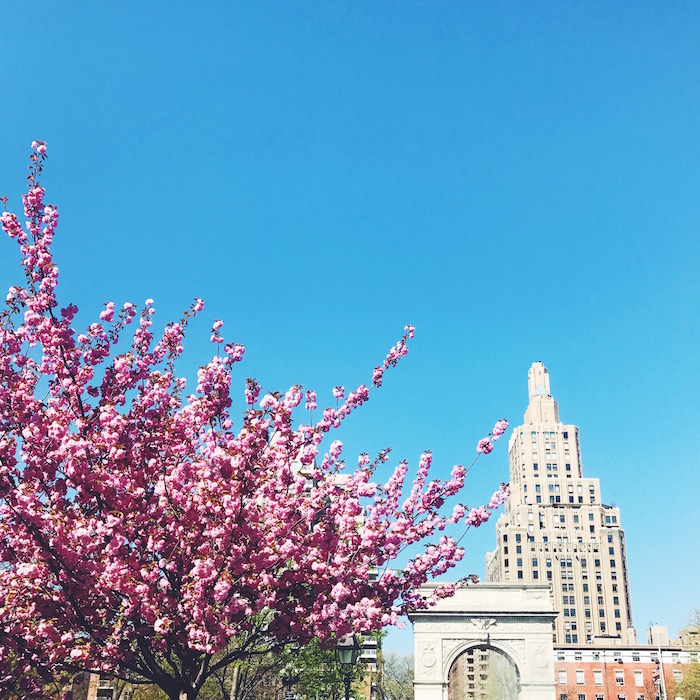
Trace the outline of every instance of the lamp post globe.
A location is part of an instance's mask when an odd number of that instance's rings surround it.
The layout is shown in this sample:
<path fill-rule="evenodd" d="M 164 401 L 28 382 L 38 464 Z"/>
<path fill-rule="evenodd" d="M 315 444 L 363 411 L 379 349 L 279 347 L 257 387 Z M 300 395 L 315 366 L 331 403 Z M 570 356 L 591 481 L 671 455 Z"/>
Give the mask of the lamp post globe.
<path fill-rule="evenodd" d="M 352 669 L 357 662 L 361 648 L 356 636 L 354 635 L 347 635 L 338 641 L 335 649 L 337 661 L 342 670 L 345 689 L 345 700 L 350 700 L 350 690 Z"/>

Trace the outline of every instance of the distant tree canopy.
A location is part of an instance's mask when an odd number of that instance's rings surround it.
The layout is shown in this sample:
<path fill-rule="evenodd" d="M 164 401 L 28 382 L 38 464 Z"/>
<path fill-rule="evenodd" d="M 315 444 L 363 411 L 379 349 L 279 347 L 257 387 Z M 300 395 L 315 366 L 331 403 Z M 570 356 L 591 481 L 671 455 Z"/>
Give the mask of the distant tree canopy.
<path fill-rule="evenodd" d="M 379 692 L 381 700 L 414 700 L 414 688 L 413 684 L 414 676 L 413 659 L 412 655 L 401 655 L 391 651 L 382 653 Z"/>
<path fill-rule="evenodd" d="M 676 696 L 688 700 L 700 700 L 700 663 L 695 662 L 691 664 L 684 672 L 682 681 L 676 685 L 675 692 Z"/>

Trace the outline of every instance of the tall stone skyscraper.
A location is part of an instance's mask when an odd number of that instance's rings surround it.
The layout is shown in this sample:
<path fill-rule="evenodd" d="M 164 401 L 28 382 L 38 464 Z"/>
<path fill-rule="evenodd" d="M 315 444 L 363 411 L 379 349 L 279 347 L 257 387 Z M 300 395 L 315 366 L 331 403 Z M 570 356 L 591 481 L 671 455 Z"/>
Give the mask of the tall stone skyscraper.
<path fill-rule="evenodd" d="M 583 477 L 578 427 L 560 423 L 557 403 L 551 395 L 548 371 L 541 362 L 535 362 L 528 372 L 529 402 L 522 425 L 514 429 L 509 442 L 510 485 L 511 494 L 497 523 L 497 549 L 486 556 L 487 581 L 493 582 L 522 583 L 551 583 L 558 617 L 553 631 L 555 644 L 617 643 L 630 644 L 637 642 L 632 622 L 624 533 L 621 527 L 619 508 L 601 503 L 599 479 Z"/>

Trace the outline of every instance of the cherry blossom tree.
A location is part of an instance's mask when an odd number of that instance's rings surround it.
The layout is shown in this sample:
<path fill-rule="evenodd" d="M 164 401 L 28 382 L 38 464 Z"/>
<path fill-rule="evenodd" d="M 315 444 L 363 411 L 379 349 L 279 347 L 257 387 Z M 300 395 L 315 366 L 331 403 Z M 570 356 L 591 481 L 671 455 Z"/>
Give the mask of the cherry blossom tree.
<path fill-rule="evenodd" d="M 437 588 L 431 600 L 420 597 L 419 586 L 453 567 L 464 555 L 447 526 L 478 527 L 508 494 L 504 485 L 484 507 L 446 504 L 462 491 L 468 468 L 455 465 L 448 480 L 430 479 L 431 454 L 422 454 L 412 486 L 404 488 L 409 466 L 402 461 L 382 484 L 376 477 L 387 453 L 373 460 L 362 454 L 355 469 L 346 469 L 339 440 L 322 449 L 330 434 L 381 385 L 383 374 L 407 354 L 411 325 L 372 374 L 371 382 L 348 393 L 336 386 L 334 406 L 316 411 L 316 394 L 296 385 L 283 394 L 263 393 L 255 380 L 247 380 L 244 400 L 234 409 L 230 375 L 245 353 L 242 345 L 225 342 L 219 320 L 210 333 L 215 356 L 199 370 L 193 392 L 175 372 L 187 325 L 204 307 L 198 298 L 177 322 L 170 323 L 156 336 L 153 327 L 154 306 L 106 303 L 97 321 L 79 329 L 75 304 L 60 305 L 57 294 L 59 275 L 51 250 L 60 212 L 47 202 L 39 179 L 46 157 L 46 143 L 33 142 L 28 193 L 24 197 L 24 222 L 7 210 L 1 217 L 2 230 L 18 245 L 25 280 L 9 288 L 0 324 L 0 696 L 42 697 L 42 687 L 64 674 L 88 671 L 155 684 L 172 699 L 194 700 L 209 676 L 261 648 L 275 649 L 316 639 L 325 647 L 349 632 L 369 632 L 394 623 L 410 609 L 426 606 L 455 590 L 451 584 Z M 478 453 L 488 453 L 508 425 L 500 420 L 488 438 L 479 441 Z M 401 555 L 408 561 L 400 570 L 389 566 Z"/>

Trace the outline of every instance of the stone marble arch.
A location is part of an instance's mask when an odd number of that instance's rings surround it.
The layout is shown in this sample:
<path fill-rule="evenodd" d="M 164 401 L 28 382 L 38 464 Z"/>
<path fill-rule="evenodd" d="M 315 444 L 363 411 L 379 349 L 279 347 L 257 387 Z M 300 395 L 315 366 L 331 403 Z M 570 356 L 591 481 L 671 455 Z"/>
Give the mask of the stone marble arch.
<path fill-rule="evenodd" d="M 548 585 L 475 584 L 458 590 L 453 597 L 442 600 L 430 609 L 417 611 L 408 615 L 414 627 L 414 680 L 415 700 L 448 700 L 448 672 L 456 659 L 470 647 L 485 645 L 506 655 L 514 664 L 520 685 L 519 700 L 555 700 L 554 656 L 552 642 L 552 624 L 556 617 Z M 422 590 L 423 595 L 428 596 L 438 584 L 428 584 Z"/>

